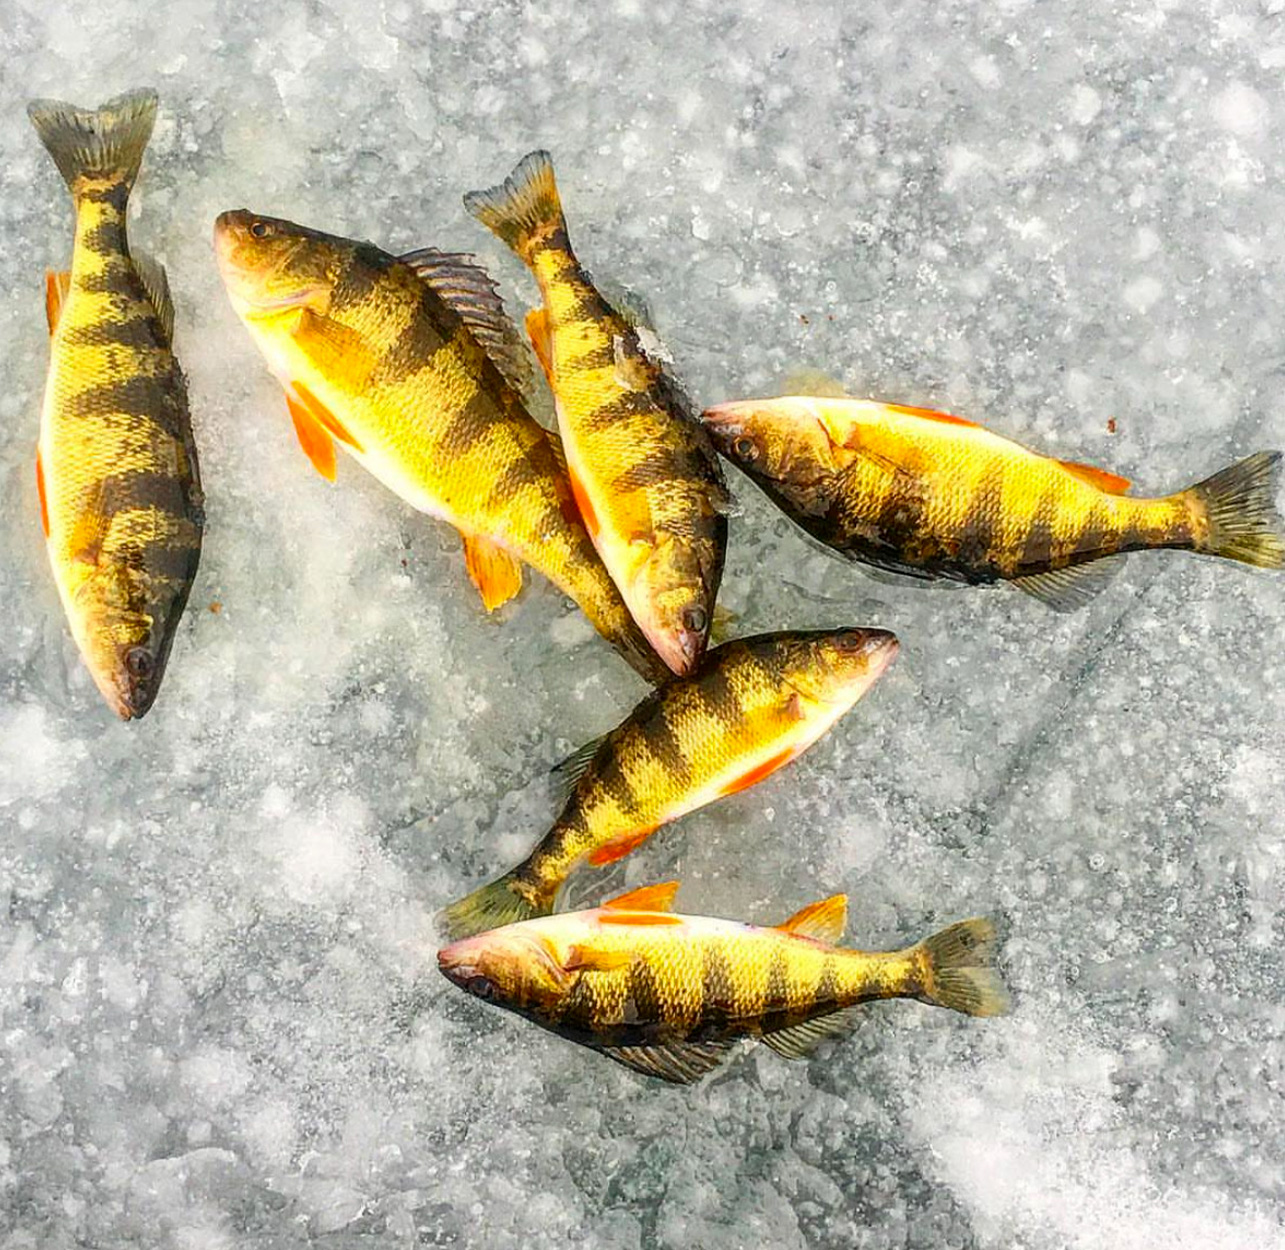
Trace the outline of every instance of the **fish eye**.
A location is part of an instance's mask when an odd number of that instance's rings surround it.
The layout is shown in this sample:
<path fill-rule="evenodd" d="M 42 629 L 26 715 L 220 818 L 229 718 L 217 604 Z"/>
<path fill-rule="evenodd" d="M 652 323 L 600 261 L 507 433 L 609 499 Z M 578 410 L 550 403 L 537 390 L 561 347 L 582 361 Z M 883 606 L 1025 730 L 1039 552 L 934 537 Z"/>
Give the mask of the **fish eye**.
<path fill-rule="evenodd" d="M 268 237 L 272 232 L 271 226 L 263 220 L 255 219 L 249 227 L 249 232 L 255 239 L 262 239 Z"/>
<path fill-rule="evenodd" d="M 498 989 L 494 982 L 484 976 L 479 975 L 469 979 L 465 987 L 469 993 L 486 1001 L 492 1001 L 498 996 Z"/>
<path fill-rule="evenodd" d="M 738 458 L 745 460 L 752 460 L 758 457 L 758 446 L 755 440 L 747 435 L 741 435 L 733 442 L 733 449 Z"/>
<path fill-rule="evenodd" d="M 682 617 L 684 628 L 695 633 L 702 633 L 706 626 L 708 617 L 704 609 L 698 605 L 693 605 L 684 610 Z"/>
<path fill-rule="evenodd" d="M 144 679 L 152 672 L 153 666 L 152 657 L 146 648 L 137 646 L 129 649 L 124 656 L 124 664 L 130 675 L 136 679 Z"/>

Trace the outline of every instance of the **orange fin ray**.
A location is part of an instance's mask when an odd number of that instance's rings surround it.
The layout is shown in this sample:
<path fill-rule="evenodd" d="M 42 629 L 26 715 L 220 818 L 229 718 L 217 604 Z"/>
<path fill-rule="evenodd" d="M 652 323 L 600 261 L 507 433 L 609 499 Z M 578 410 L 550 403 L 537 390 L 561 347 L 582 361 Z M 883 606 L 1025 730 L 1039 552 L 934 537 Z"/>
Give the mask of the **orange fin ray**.
<path fill-rule="evenodd" d="M 612 971 L 632 964 L 633 956 L 630 952 L 621 950 L 602 950 L 586 944 L 576 944 L 570 948 L 561 967 L 565 973 L 580 971 Z"/>
<path fill-rule="evenodd" d="M 684 923 L 682 918 L 667 912 L 647 911 L 631 911 L 607 909 L 598 916 L 598 922 L 602 924 L 640 926 L 677 925 Z"/>
<path fill-rule="evenodd" d="M 891 403 L 887 403 L 882 406 L 891 411 L 948 424 L 966 427 L 980 428 L 977 423 L 948 413 L 914 406 Z"/>
<path fill-rule="evenodd" d="M 842 938 L 846 927 L 847 913 L 847 894 L 838 894 L 807 905 L 776 928 L 784 932 L 813 938 L 835 944 Z"/>
<path fill-rule="evenodd" d="M 763 780 L 792 759 L 796 753 L 793 748 L 789 748 L 750 769 L 745 773 L 726 784 L 719 792 L 723 798 L 744 790 Z"/>
<path fill-rule="evenodd" d="M 645 841 L 656 830 L 653 826 L 638 830 L 634 830 L 591 851 L 586 858 L 587 863 L 595 867 L 601 867 L 615 862 L 625 857 Z"/>
<path fill-rule="evenodd" d="M 675 895 L 679 887 L 679 882 L 671 881 L 637 888 L 615 897 L 601 904 L 602 908 L 613 909 L 664 912 L 672 911 Z"/>
<path fill-rule="evenodd" d="M 68 296 L 71 275 L 69 271 L 58 272 L 49 269 L 46 273 L 46 310 L 48 327 L 50 335 L 55 332 Z"/>
<path fill-rule="evenodd" d="M 287 404 L 300 446 L 318 473 L 327 480 L 332 482 L 336 479 L 337 467 L 334 443 L 328 432 L 313 416 L 310 410 L 292 395 L 287 393 Z"/>
<path fill-rule="evenodd" d="M 317 422 L 332 436 L 339 441 L 345 443 L 359 453 L 364 450 L 356 438 L 350 433 L 339 419 L 301 382 L 292 382 L 291 386 L 298 398 Z"/>
<path fill-rule="evenodd" d="M 600 525 L 591 501 L 583 486 L 574 471 L 568 465 L 568 474 L 574 499 L 583 524 L 591 538 L 596 538 L 600 530 Z"/>
<path fill-rule="evenodd" d="M 37 447 L 36 462 L 36 477 L 42 526 L 45 537 L 48 538 L 50 533 L 50 527 L 43 465 L 40 451 Z"/>
<path fill-rule="evenodd" d="M 517 595 L 522 586 L 523 574 L 520 562 L 507 551 L 492 541 L 477 535 L 463 535 L 465 558 L 470 579 L 478 590 L 487 613 L 492 612 Z"/>
<path fill-rule="evenodd" d="M 526 328 L 533 350 L 551 388 L 553 384 L 552 363 L 552 349 L 548 315 L 543 307 L 528 311 L 525 318 Z"/>
<path fill-rule="evenodd" d="M 1058 460 L 1061 467 L 1075 476 L 1108 494 L 1123 495 L 1127 493 L 1132 484 L 1131 480 L 1091 465 L 1067 460 Z"/>

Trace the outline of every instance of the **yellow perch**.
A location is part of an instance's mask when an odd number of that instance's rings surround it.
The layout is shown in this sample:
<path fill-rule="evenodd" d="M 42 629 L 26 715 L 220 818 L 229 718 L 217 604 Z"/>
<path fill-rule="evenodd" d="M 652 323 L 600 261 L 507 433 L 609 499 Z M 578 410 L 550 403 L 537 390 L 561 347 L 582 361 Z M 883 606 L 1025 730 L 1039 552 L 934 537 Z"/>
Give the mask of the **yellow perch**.
<path fill-rule="evenodd" d="M 645 699 L 620 726 L 575 754 L 563 765 L 573 786 L 557 822 L 520 866 L 444 910 L 439 923 L 455 938 L 552 911 L 559 890 L 579 861 L 600 867 L 628 855 L 662 825 L 711 802 L 753 786 L 804 752 L 849 710 L 879 678 L 898 652 L 896 637 L 879 629 L 773 633 L 727 643 L 709 652 L 694 675 L 674 680 Z"/>
<path fill-rule="evenodd" d="M 451 523 L 464 537 L 468 569 L 489 610 L 521 588 L 520 559 L 535 567 L 575 600 L 597 628 L 646 679 L 662 680 L 668 671 L 644 640 L 583 528 L 554 444 L 527 411 L 519 394 L 524 357 L 490 280 L 468 257 L 427 250 L 396 259 L 375 247 L 241 210 L 222 214 L 215 225 L 215 244 L 223 278 L 233 305 L 284 388 L 299 441 L 319 473 L 334 480 L 336 443 L 412 507 Z"/>
<path fill-rule="evenodd" d="M 158 96 L 151 90 L 136 90 L 92 110 L 43 99 L 28 106 L 29 118 L 71 191 L 77 216 L 71 271 L 46 275 L 46 305 L 52 344 L 36 465 L 43 526 L 54 576 L 74 638 L 103 697 L 122 720 L 142 717 L 153 704 L 198 565 L 204 520 L 197 458 L 182 372 L 172 351 L 173 311 L 164 269 L 128 247 L 127 204 L 155 120 Z"/>
<path fill-rule="evenodd" d="M 1057 609 L 1081 607 L 1103 584 L 1118 562 L 1092 563 L 1120 553 L 1157 548 L 1184 549 L 1276 569 L 1285 561 L 1282 519 L 1275 506 L 1281 453 L 1261 451 L 1185 490 L 1155 499 L 1129 496 L 1129 480 L 1092 466 L 1042 456 L 966 420 L 929 410 L 841 397 L 793 396 L 726 403 L 707 410 L 702 416 L 720 450 L 752 478 L 800 526 L 822 542 L 855 559 L 897 573 L 978 583 L 1007 580 Z"/>
<path fill-rule="evenodd" d="M 728 501 L 718 457 L 679 387 L 642 345 L 636 328 L 603 298 L 572 252 L 549 156 L 543 151 L 528 154 L 503 185 L 465 196 L 465 206 L 518 254 L 538 279 L 544 306 L 527 317 L 528 328 L 553 392 L 573 490 L 588 531 L 632 613 L 656 650 L 676 674 L 691 673 L 706 648 L 725 557 Z"/>
<path fill-rule="evenodd" d="M 1007 1010 L 1007 995 L 993 965 L 995 932 L 984 917 L 961 921 L 915 945 L 894 952 L 866 952 L 838 946 L 846 925 L 847 896 L 837 895 L 808 906 L 774 929 L 719 919 L 677 915 L 670 911 L 677 882 L 637 889 L 595 909 L 524 921 L 457 942 L 438 952 L 439 970 L 461 989 L 643 1073 L 679 1084 L 691 1083 L 721 1064 L 741 1039 L 759 1039 L 787 1058 L 802 1058 L 823 1040 L 855 1026 L 855 1007 L 876 999 L 908 998 L 977 1016 L 995 1016 Z"/>

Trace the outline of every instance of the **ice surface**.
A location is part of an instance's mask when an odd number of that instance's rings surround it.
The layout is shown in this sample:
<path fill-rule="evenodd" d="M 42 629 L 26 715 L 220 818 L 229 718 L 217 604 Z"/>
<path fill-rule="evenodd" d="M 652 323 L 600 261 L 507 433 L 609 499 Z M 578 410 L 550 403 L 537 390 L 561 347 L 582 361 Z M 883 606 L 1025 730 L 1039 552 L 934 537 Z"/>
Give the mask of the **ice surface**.
<path fill-rule="evenodd" d="M 1174 554 L 1137 558 L 1090 612 L 1064 619 L 1012 592 L 933 591 L 871 580 L 810 546 L 742 480 L 724 597 L 740 631 L 849 622 L 896 628 L 905 650 L 879 688 L 807 758 L 752 791 L 683 821 L 581 894 L 680 875 L 684 909 L 769 921 L 828 891 L 849 890 L 854 941 L 899 944 L 976 911 L 1003 915 L 1015 1014 L 979 1023 L 909 1003 L 874 1007 L 856 1036 L 803 1065 L 752 1052 L 694 1091 L 658 1087 L 452 991 L 433 969 L 433 911 L 519 856 L 553 811 L 547 766 L 630 708 L 642 686 L 539 576 L 495 620 L 482 617 L 452 534 L 410 512 L 346 460 L 329 488 L 297 451 L 280 396 L 221 294 L 208 237 L 215 212 L 244 205 L 404 250 L 429 245 L 478 251 L 520 309 L 532 284 L 459 202 L 537 145 L 553 149 L 577 246 L 588 265 L 644 293 L 698 401 L 762 394 L 802 365 L 836 372 L 854 392 L 954 409 L 1054 453 L 1105 464 L 1156 490 L 1181 486 L 1260 446 L 1283 446 L 1285 16 L 1280 3 L 754 3 L 278 2 L 0 2 L 0 899 L 0 1248 L 393 1246 L 791 1247 L 1262 1248 L 1285 1244 L 1285 999 L 1281 774 L 1285 751 L 1285 579 Z M 46 357 L 41 272 L 69 254 L 66 194 L 22 114 L 26 99 L 50 93 L 89 103 L 143 82 L 160 89 L 164 110 L 138 192 L 135 237 L 169 264 L 210 509 L 203 566 L 156 710 L 136 726 L 112 722 L 70 644 L 40 541 L 32 462 Z"/>

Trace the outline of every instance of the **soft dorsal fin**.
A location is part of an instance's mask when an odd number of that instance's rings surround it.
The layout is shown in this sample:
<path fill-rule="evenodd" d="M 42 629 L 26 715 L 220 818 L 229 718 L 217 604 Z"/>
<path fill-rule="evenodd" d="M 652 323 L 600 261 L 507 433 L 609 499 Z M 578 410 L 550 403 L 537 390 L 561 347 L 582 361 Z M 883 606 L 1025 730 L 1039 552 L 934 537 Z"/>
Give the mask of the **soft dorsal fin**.
<path fill-rule="evenodd" d="M 163 266 L 148 254 L 133 252 L 132 257 L 133 264 L 159 322 L 165 347 L 173 343 L 174 311 L 166 272 Z"/>
<path fill-rule="evenodd" d="M 333 439 L 307 408 L 291 393 L 287 391 L 286 398 L 288 407 L 300 446 L 318 473 L 327 480 L 332 482 L 336 479 L 337 465 Z"/>
<path fill-rule="evenodd" d="M 562 792 L 567 796 L 573 790 L 588 769 L 601 746 L 609 735 L 604 734 L 589 741 L 570 753 L 550 770 Z"/>
<path fill-rule="evenodd" d="M 822 370 L 804 367 L 790 372 L 781 382 L 781 395 L 788 397 L 799 396 L 803 397 L 842 398 L 847 397 L 846 389 L 839 380 Z"/>
<path fill-rule="evenodd" d="M 68 296 L 70 285 L 70 271 L 59 272 L 50 270 L 46 272 L 46 308 L 48 328 L 51 335 L 55 332 Z"/>
<path fill-rule="evenodd" d="M 543 307 L 528 310 L 525 319 L 525 324 L 532 348 L 550 386 L 553 386 L 552 359 L 552 347 L 547 314 Z"/>
<path fill-rule="evenodd" d="M 629 910 L 666 912 L 672 912 L 674 900 L 679 884 L 677 880 L 637 888 L 615 897 L 602 904 L 602 908 Z"/>
<path fill-rule="evenodd" d="M 810 937 L 830 943 L 837 943 L 843 936 L 846 926 L 847 894 L 838 894 L 806 905 L 786 921 L 776 927 L 783 932 Z"/>
<path fill-rule="evenodd" d="M 512 387 L 522 392 L 530 381 L 530 361 L 516 328 L 506 312 L 496 283 L 471 254 L 449 253 L 427 247 L 399 257 L 459 315 Z"/>
<path fill-rule="evenodd" d="M 523 577 L 521 563 L 506 550 L 487 538 L 477 535 L 462 535 L 467 569 L 471 580 L 478 590 L 486 611 L 492 612 L 514 597 L 521 590 Z"/>
<path fill-rule="evenodd" d="M 1131 480 L 1091 465 L 1060 459 L 1059 464 L 1070 473 L 1106 493 L 1114 495 L 1125 495 L 1132 485 Z"/>
<path fill-rule="evenodd" d="M 958 426 L 980 428 L 977 423 L 945 412 L 912 406 L 892 403 L 884 403 L 883 407 L 894 412 Z"/>

